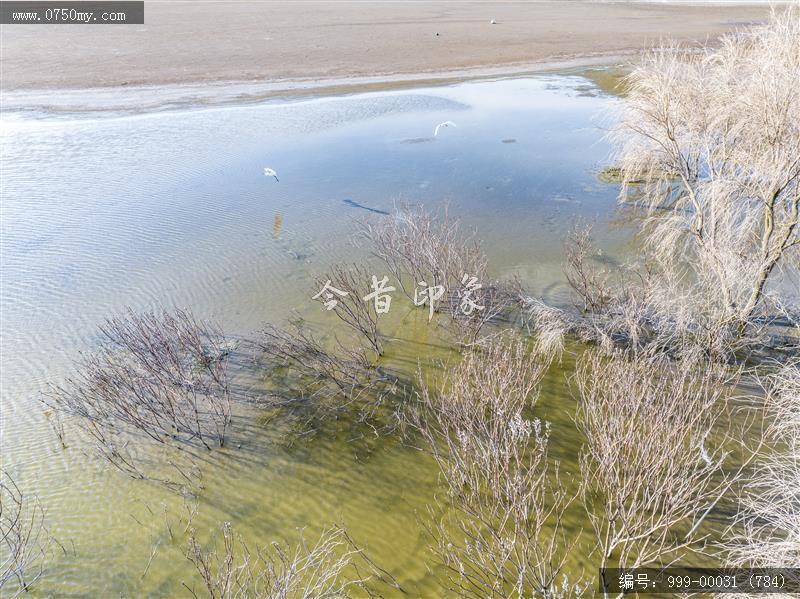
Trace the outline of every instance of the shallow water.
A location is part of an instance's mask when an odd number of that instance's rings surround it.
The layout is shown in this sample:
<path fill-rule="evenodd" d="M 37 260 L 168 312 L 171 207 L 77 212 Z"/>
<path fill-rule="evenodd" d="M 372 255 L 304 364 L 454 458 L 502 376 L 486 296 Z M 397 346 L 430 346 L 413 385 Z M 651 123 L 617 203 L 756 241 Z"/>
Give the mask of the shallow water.
<path fill-rule="evenodd" d="M 323 330 L 335 323 L 312 299 L 315 275 L 335 263 L 364 257 L 349 241 L 357 217 L 384 218 L 398 200 L 434 208 L 445 205 L 483 240 L 493 278 L 518 274 L 533 293 L 558 303 L 566 298 L 561 266 L 564 235 L 576 218 L 598 223 L 594 234 L 610 265 L 623 258 L 625 234 L 610 227 L 617 190 L 595 178 L 610 151 L 603 137 L 604 114 L 616 101 L 583 77 L 548 75 L 533 78 L 476 82 L 444 87 L 107 118 L 11 119 L 2 122 L 2 410 L 0 414 L 2 465 L 26 492 L 37 494 L 46 510 L 51 533 L 62 543 L 36 592 L 46 595 L 175 595 L 193 578 L 182 556 L 183 540 L 170 538 L 164 524 L 182 513 L 180 498 L 158 486 L 129 480 L 86 454 L 86 446 L 73 436 L 64 451 L 50 430 L 37 398 L 49 385 L 63 379 L 78 351 L 91 349 L 98 324 L 125 307 L 181 306 L 216 322 L 233 335 L 252 333 L 265 321 L 281 324 L 294 312 Z M 228 447 L 208 457 L 196 526 L 204 537 L 226 519 L 252 540 L 296 539 L 302 527 L 312 537 L 332 523 L 344 524 L 356 540 L 415 597 L 439 594 L 418 520 L 437 491 L 436 470 L 428 457 L 391 439 L 380 441 L 344 421 L 287 451 L 257 407 L 237 412 Z M 552 450 L 574 468 L 573 405 L 559 372 L 548 380 L 538 414 L 553 423 Z M 410 364 L 431 354 L 424 325 L 395 313 L 391 334 L 402 339 L 389 347 L 387 360 Z M 433 137 L 435 124 L 448 120 L 457 123 Z M 280 182 L 263 175 L 265 165 L 277 170 Z M 397 297 L 392 310 L 408 310 L 404 298 Z M 159 551 L 143 578 L 153 544 Z"/>

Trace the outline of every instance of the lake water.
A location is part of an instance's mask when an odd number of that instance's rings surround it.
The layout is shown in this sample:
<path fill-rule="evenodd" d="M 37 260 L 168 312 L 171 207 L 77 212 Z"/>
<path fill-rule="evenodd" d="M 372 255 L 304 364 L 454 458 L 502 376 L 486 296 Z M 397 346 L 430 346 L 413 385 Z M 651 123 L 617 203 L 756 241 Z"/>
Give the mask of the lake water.
<path fill-rule="evenodd" d="M 615 100 L 581 75 L 543 75 L 535 77 L 463 83 L 442 87 L 139 114 L 97 114 L 88 116 L 6 115 L 2 125 L 2 409 L 0 413 L 1 463 L 26 492 L 39 495 L 52 533 L 61 544 L 35 594 L 56 596 L 171 595 L 185 593 L 180 583 L 195 580 L 183 556 L 184 537 L 170 537 L 165 524 L 182 514 L 181 498 L 158 486 L 130 480 L 93 458 L 78 435 L 69 436 L 63 450 L 42 413 L 39 395 L 67 374 L 79 351 L 93 348 L 98 324 L 127 307 L 181 306 L 218 323 L 232 335 L 249 335 L 265 322 L 281 324 L 296 313 L 323 329 L 335 323 L 312 299 L 315 276 L 330 265 L 363 257 L 350 243 L 356 218 L 390 212 L 397 201 L 434 208 L 444 205 L 483 240 L 493 278 L 519 275 L 532 292 L 558 304 L 567 298 L 562 268 L 564 235 L 577 219 L 598 223 L 594 235 L 611 264 L 623 254 L 626 234 L 611 227 L 617 189 L 595 177 L 610 153 L 603 131 Z M 392 572 L 412 597 L 439 594 L 419 521 L 437 490 L 437 472 L 429 457 L 392 439 L 376 440 L 346 424 L 287 449 L 274 440 L 277 434 L 256 407 L 237 411 L 229 445 L 208 458 L 195 526 L 204 538 L 226 519 L 252 540 L 296 539 L 303 528 L 309 537 L 333 523 L 342 524 L 382 567 Z M 553 452 L 574 469 L 574 406 L 559 372 L 549 377 L 539 407 L 542 417 L 553 422 Z M 387 354 L 412 361 L 429 351 L 418 335 L 404 332 L 402 319 L 392 334 L 400 339 Z M 263 175 L 265 165 L 277 170 L 280 182 Z M 433 137 L 437 122 L 456 122 Z M 153 545 L 159 551 L 147 569 Z"/>

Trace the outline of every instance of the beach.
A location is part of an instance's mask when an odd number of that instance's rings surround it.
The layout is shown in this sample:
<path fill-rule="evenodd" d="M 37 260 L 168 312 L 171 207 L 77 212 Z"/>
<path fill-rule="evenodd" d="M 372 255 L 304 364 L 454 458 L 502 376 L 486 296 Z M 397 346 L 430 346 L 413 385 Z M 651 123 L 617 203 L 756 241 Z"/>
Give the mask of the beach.
<path fill-rule="evenodd" d="M 197 3 L 146 1 L 144 25 L 86 25 L 2 26 L 2 83 L 3 91 L 99 88 L 160 85 L 379 77 L 388 80 L 400 75 L 439 73 L 462 69 L 517 68 L 544 62 L 625 55 L 669 39 L 699 44 L 726 31 L 764 20 L 770 11 L 767 5 L 719 4 L 603 3 L 564 0 L 489 4 L 466 2 L 252 2 L 214 1 Z"/>

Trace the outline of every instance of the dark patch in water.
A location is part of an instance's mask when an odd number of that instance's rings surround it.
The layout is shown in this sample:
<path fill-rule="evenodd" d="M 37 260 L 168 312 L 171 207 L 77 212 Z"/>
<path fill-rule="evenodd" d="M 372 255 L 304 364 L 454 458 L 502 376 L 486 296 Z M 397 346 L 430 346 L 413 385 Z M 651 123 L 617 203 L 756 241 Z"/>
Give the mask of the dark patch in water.
<path fill-rule="evenodd" d="M 577 85 L 574 90 L 578 92 L 578 96 L 583 97 L 597 97 L 596 88 L 592 85 Z"/>
<path fill-rule="evenodd" d="M 513 138 L 508 138 L 510 139 L 505 139 L 501 140 L 501 143 L 506 144 L 512 144 L 517 142 L 517 140 Z"/>
<path fill-rule="evenodd" d="M 346 199 L 342 201 L 351 207 L 363 209 L 371 212 L 384 215 L 388 215 L 389 213 L 385 211 L 378 209 L 371 208 L 357 203 L 350 199 Z"/>
<path fill-rule="evenodd" d="M 424 138 L 411 138 L 402 140 L 400 143 L 407 144 L 413 144 L 431 142 L 435 139 L 432 137 L 426 137 Z"/>
<path fill-rule="evenodd" d="M 552 197 L 552 201 L 556 202 L 565 203 L 579 203 L 579 201 L 567 195 L 557 195 Z"/>
<path fill-rule="evenodd" d="M 597 263 L 613 267 L 620 267 L 621 265 L 619 261 L 611 256 L 604 254 L 599 254 L 591 257 L 591 259 Z"/>

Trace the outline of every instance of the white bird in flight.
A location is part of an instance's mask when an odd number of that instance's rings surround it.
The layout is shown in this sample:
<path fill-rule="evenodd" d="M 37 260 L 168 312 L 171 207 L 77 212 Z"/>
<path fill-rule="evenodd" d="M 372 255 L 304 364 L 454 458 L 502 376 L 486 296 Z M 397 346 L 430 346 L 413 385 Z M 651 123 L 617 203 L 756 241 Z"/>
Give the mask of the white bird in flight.
<path fill-rule="evenodd" d="M 277 172 L 271 168 L 265 166 L 264 171 L 264 175 L 270 177 L 274 177 L 276 181 L 280 182 L 279 181 L 277 174 Z"/>
<path fill-rule="evenodd" d="M 455 123 L 451 121 L 445 121 L 436 126 L 434 132 L 434 137 L 437 137 L 440 129 L 443 128 L 453 126 L 451 127 L 456 127 Z"/>

